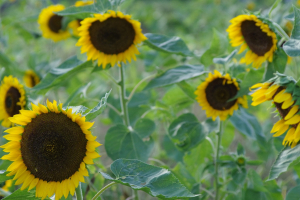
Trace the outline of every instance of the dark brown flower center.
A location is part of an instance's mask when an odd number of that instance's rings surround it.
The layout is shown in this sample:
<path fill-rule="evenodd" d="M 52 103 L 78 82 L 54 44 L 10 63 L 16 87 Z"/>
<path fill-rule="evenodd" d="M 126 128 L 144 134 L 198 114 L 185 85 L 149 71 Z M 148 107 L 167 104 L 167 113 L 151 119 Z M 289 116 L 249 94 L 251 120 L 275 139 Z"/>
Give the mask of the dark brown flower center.
<path fill-rule="evenodd" d="M 21 106 L 17 105 L 21 96 L 21 95 L 18 89 L 14 87 L 10 87 L 6 94 L 5 101 L 5 109 L 8 114 L 8 115 L 12 117 L 13 115 L 18 114 L 20 109 L 21 109 Z"/>
<path fill-rule="evenodd" d="M 123 52 L 127 50 L 133 43 L 135 36 L 135 32 L 133 27 L 131 23 L 129 23 L 126 19 L 116 18 L 111 17 L 106 20 L 102 22 L 98 21 L 93 22 L 89 28 L 90 38 L 92 43 L 95 48 L 102 52 L 106 54 L 118 54 Z"/>
<path fill-rule="evenodd" d="M 237 99 L 231 101 L 227 101 L 232 98 L 236 95 L 238 90 L 236 86 L 233 84 L 228 84 L 226 79 L 225 85 L 224 83 L 223 85 L 224 78 L 218 78 L 209 83 L 205 90 L 206 96 L 206 98 L 211 107 L 212 107 L 217 110 L 227 110 L 229 109 L 236 103 Z"/>
<path fill-rule="evenodd" d="M 259 56 L 262 56 L 270 50 L 273 45 L 273 42 L 272 37 L 267 35 L 267 33 L 263 32 L 260 27 L 254 24 L 256 24 L 256 22 L 247 20 L 245 21 L 243 21 L 241 25 L 241 31 L 244 38 L 244 39 L 249 47 L 252 51 L 253 52 Z"/>
<path fill-rule="evenodd" d="M 79 125 L 62 113 L 57 114 L 57 113 L 50 112 L 48 113 L 44 113 L 39 115 L 35 118 L 29 124 L 25 126 L 22 136 L 21 147 L 21 152 L 24 163 L 29 171 L 36 177 L 45 181 L 61 181 L 69 178 L 80 168 L 80 164 L 85 156 L 87 141 Z"/>
<path fill-rule="evenodd" d="M 62 26 L 62 21 L 63 17 L 58 15 L 53 15 L 49 20 L 48 25 L 51 31 L 56 32 L 54 33 L 58 33 L 61 30 Z"/>
<path fill-rule="evenodd" d="M 34 87 L 36 84 L 35 77 L 32 75 L 30 75 L 31 85 L 31 87 Z"/>

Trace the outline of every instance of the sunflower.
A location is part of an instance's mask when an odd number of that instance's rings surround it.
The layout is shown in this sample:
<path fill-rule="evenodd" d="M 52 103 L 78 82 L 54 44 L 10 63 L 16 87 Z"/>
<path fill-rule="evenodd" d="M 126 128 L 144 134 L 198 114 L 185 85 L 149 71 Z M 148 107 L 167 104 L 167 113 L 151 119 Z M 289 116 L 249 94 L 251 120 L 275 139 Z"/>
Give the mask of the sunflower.
<path fill-rule="evenodd" d="M 72 113 L 72 109 L 62 110 L 62 104 L 57 105 L 56 100 L 52 103 L 47 100 L 47 107 L 40 104 L 36 105 L 32 104 L 33 110 L 21 110 L 20 113 L 10 118 L 11 122 L 21 125 L 6 130 L 7 135 L 3 137 L 10 141 L 2 146 L 7 154 L 2 157 L 3 160 L 9 160 L 14 162 L 7 168 L 8 173 L 7 176 L 15 175 L 13 179 L 16 185 L 22 184 L 21 191 L 28 187 L 28 191 L 36 186 L 36 196 L 43 198 L 50 197 L 55 193 L 55 199 L 60 199 L 63 194 L 66 199 L 69 194 L 73 195 L 80 182 L 84 182 L 84 177 L 89 175 L 85 164 L 93 164 L 93 159 L 101 156 L 94 150 L 100 145 L 89 129 L 92 127 L 93 123 L 85 121 L 85 117 L 78 113 Z"/>
<path fill-rule="evenodd" d="M 247 103 L 246 96 L 240 97 L 236 99 L 229 101 L 231 99 L 236 96 L 239 89 L 239 86 L 235 78 L 233 80 L 228 73 L 223 77 L 219 71 L 215 70 L 213 75 L 211 72 L 204 82 L 199 85 L 195 93 L 197 95 L 196 99 L 199 103 L 203 110 L 206 110 L 207 117 L 211 117 L 214 121 L 218 115 L 221 120 L 225 120 L 228 115 L 232 115 L 234 111 L 238 109 L 240 103 L 243 107 L 248 108 Z"/>
<path fill-rule="evenodd" d="M 24 77 L 23 78 L 24 81 L 26 86 L 30 88 L 34 87 L 36 85 L 40 82 L 40 78 L 39 77 L 35 72 L 31 70 L 27 70 L 25 73 Z"/>
<path fill-rule="evenodd" d="M 300 88 L 295 84 L 296 82 L 292 79 L 283 75 L 277 76 L 264 83 L 259 83 L 252 86 L 251 88 L 259 88 L 251 94 L 253 101 L 251 105 L 255 106 L 260 104 L 266 101 L 272 100 L 274 105 L 279 113 L 281 119 L 275 123 L 270 133 L 274 133 L 273 137 L 277 137 L 283 134 L 287 131 L 287 133 L 283 141 L 283 145 L 291 145 L 292 149 L 297 144 L 300 139 L 300 115 L 299 111 L 300 101 Z"/>
<path fill-rule="evenodd" d="M 244 58 L 242 58 L 239 62 L 248 64 L 253 63 L 253 67 L 258 68 L 262 65 L 263 62 L 267 60 L 272 63 L 274 53 L 277 48 L 277 41 L 276 34 L 272 31 L 268 25 L 264 23 L 254 15 L 240 15 L 230 20 L 231 24 L 226 31 L 229 33 L 230 42 L 233 47 L 236 47 L 242 45 L 239 51 L 240 54 L 248 48 L 249 48 Z"/>
<path fill-rule="evenodd" d="M 87 60 L 98 60 L 98 66 L 102 65 L 103 68 L 105 68 L 107 63 L 113 66 L 117 63 L 122 62 L 131 62 L 131 59 L 136 60 L 135 54 L 140 54 L 136 46 L 136 45 L 147 39 L 143 34 L 140 27 L 140 22 L 131 19 L 131 15 L 125 15 L 119 11 L 116 12 L 111 10 L 104 14 L 94 14 L 94 18 L 87 18 L 81 21 L 81 27 L 78 29 L 80 37 L 76 45 L 81 47 L 81 53 L 87 52 Z"/>
<path fill-rule="evenodd" d="M 26 103 L 25 91 L 23 85 L 19 83 L 18 79 L 10 75 L 11 76 L 5 77 L 4 78 L 0 87 L 0 120 L 3 120 L 1 125 L 5 127 L 10 127 L 12 124 L 8 118 L 13 116 L 14 115 L 19 113 L 19 110 L 24 109 L 24 107 Z"/>
<path fill-rule="evenodd" d="M 83 20 L 81 19 L 77 19 L 72 21 L 68 24 L 68 26 L 72 31 L 74 36 L 79 36 L 79 33 L 77 29 L 80 27 L 80 22 Z M 93 1 L 88 1 L 84 2 L 82 1 L 78 1 L 75 3 L 75 7 L 79 7 L 93 4 Z"/>
<path fill-rule="evenodd" d="M 53 12 L 56 12 L 64 10 L 66 8 L 62 5 L 58 4 L 59 5 L 52 5 L 48 7 L 43 9 L 40 14 L 38 20 L 42 34 L 43 37 L 51 39 L 55 42 L 66 39 L 66 38 L 70 37 L 70 33 L 66 30 L 62 30 L 62 23 L 63 17 L 56 14 Z"/>
<path fill-rule="evenodd" d="M 6 180 L 5 183 L 5 185 L 1 188 L 5 191 L 9 191 L 9 189 L 12 185 L 12 180 L 10 179 L 8 180 Z"/>

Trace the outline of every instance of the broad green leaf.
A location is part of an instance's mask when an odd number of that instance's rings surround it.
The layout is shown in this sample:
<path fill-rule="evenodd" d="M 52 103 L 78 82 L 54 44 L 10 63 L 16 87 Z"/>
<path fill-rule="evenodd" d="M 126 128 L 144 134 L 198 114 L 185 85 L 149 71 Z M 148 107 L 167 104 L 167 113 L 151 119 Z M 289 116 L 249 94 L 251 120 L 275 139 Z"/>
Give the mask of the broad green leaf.
<path fill-rule="evenodd" d="M 279 175 L 283 172 L 287 171 L 288 167 L 292 164 L 291 163 L 299 161 L 300 154 L 299 153 L 300 149 L 300 145 L 296 145 L 294 148 L 290 148 L 289 146 L 283 148 L 283 149 L 279 154 L 276 159 L 270 171 L 269 177 L 268 180 L 272 180 L 278 178 Z"/>
<path fill-rule="evenodd" d="M 6 175 L 10 172 L 6 172 L 5 170 L 1 170 L 0 173 L 0 183 L 4 182 L 5 181 L 14 178 L 12 176 L 8 176 Z"/>
<path fill-rule="evenodd" d="M 185 94 L 193 100 L 195 100 L 196 96 L 195 93 L 195 89 L 185 81 L 182 81 L 176 84 L 182 89 L 182 90 Z"/>
<path fill-rule="evenodd" d="M 213 64 L 213 58 L 223 55 L 226 51 L 226 50 L 228 43 L 227 38 L 222 34 L 215 29 L 213 29 L 213 37 L 212 42 L 210 48 L 205 51 L 200 60 L 203 65 L 206 66 Z"/>
<path fill-rule="evenodd" d="M 99 12 L 101 12 L 105 11 L 109 9 L 111 9 L 111 0 L 96 0 L 98 1 L 94 1 L 94 5 Z"/>
<path fill-rule="evenodd" d="M 265 192 L 267 192 L 266 188 L 264 186 L 263 181 L 262 181 L 260 176 L 257 173 L 257 172 L 252 169 L 251 168 L 248 172 L 249 185 L 248 187 L 256 191 Z"/>
<path fill-rule="evenodd" d="M 96 8 L 94 4 L 89 5 L 77 7 L 73 6 L 69 7 L 62 11 L 57 12 L 55 13 L 61 16 L 67 16 L 75 18 L 82 19 L 89 17 L 93 14 L 96 13 L 98 13 L 98 9 Z"/>
<path fill-rule="evenodd" d="M 42 198 L 38 197 L 35 197 L 35 189 L 33 190 L 27 191 L 26 189 L 22 191 L 20 190 L 22 189 L 19 189 L 17 190 L 10 195 L 2 199 L 5 200 L 18 200 L 22 199 L 31 200 L 39 200 Z M 47 197 L 44 199 L 49 200 L 51 199 Z"/>
<path fill-rule="evenodd" d="M 172 141 L 167 134 L 166 136 L 165 134 L 163 141 L 162 146 L 163 144 L 163 150 L 166 151 L 167 157 L 179 162 L 183 162 L 183 160 L 184 152 L 179 150 Z"/>
<path fill-rule="evenodd" d="M 249 89 L 252 86 L 257 83 L 261 82 L 263 77 L 264 69 L 265 68 L 262 68 L 257 70 L 255 69 L 250 69 L 250 70 L 245 76 L 240 86 L 240 89 L 237 94 L 234 98 L 234 99 L 240 97 L 244 95 L 246 95 L 250 92 Z"/>
<path fill-rule="evenodd" d="M 68 105 L 74 98 L 80 94 L 82 94 L 85 99 L 86 97 L 86 92 L 91 83 L 90 81 L 88 84 L 80 87 L 73 93 L 69 96 L 69 97 L 65 102 L 63 105 Z"/>
<path fill-rule="evenodd" d="M 296 186 L 289 190 L 288 192 L 285 200 L 299 200 L 300 198 L 300 192 L 299 194 L 300 189 L 300 185 L 299 185 L 297 186 Z"/>
<path fill-rule="evenodd" d="M 5 54 L 0 51 L 0 66 L 4 67 L 5 69 L 8 74 L 12 74 L 12 70 L 16 70 L 17 68 L 16 69 L 16 64 L 11 61 Z"/>
<path fill-rule="evenodd" d="M 137 159 L 144 161 L 147 161 L 153 147 L 154 146 L 150 143 L 145 143 L 137 133 L 133 131 L 131 131 L 125 126 L 121 124 L 112 127 L 108 130 L 106 135 L 105 138 L 105 148 L 108 155 L 111 159 L 115 160 L 120 158 Z"/>
<path fill-rule="evenodd" d="M 287 56 L 283 49 L 281 48 L 279 48 L 279 49 L 275 54 L 272 62 L 268 62 L 268 65 L 266 71 L 264 75 L 264 81 L 266 81 L 275 76 L 274 74 L 275 72 L 284 73 L 287 61 Z"/>
<path fill-rule="evenodd" d="M 144 89 L 145 90 L 157 87 L 165 86 L 168 85 L 181 82 L 181 81 L 186 80 L 197 77 L 205 73 L 204 68 L 202 65 L 183 65 L 168 70 L 151 80 L 148 84 Z"/>
<path fill-rule="evenodd" d="M 152 120 L 145 118 L 140 118 L 136 123 L 134 129 L 139 135 L 141 138 L 145 138 L 148 137 L 154 132 L 155 128 L 155 124 Z"/>
<path fill-rule="evenodd" d="M 270 181 L 264 182 L 264 186 L 268 191 L 267 196 L 268 194 L 268 200 L 283 200 L 281 188 L 278 186 L 276 181 L 274 180 Z"/>
<path fill-rule="evenodd" d="M 66 108 L 71 109 L 72 109 L 72 113 L 77 113 L 75 114 L 79 113 L 82 114 L 88 110 L 88 108 L 82 105 L 78 105 L 80 106 L 70 106 L 62 108 L 64 109 L 68 109 Z"/>
<path fill-rule="evenodd" d="M 224 65 L 228 62 L 232 60 L 232 58 L 236 55 L 237 51 L 238 50 L 235 50 L 227 56 L 226 57 L 218 58 L 213 58 L 213 62 L 217 64 L 220 64 Z"/>
<path fill-rule="evenodd" d="M 294 6 L 293 8 L 294 10 L 294 26 L 292 32 L 291 38 L 285 43 L 284 42 L 283 48 L 287 55 L 288 55 L 292 57 L 299 56 L 300 54 L 300 10 L 298 9 Z"/>
<path fill-rule="evenodd" d="M 64 62 L 59 66 L 50 70 L 46 75 L 41 81 L 40 83 L 35 86 L 35 87 L 31 89 L 35 92 L 41 93 L 45 93 L 47 91 L 51 88 L 55 86 L 61 85 L 70 78 L 79 72 L 87 68 L 92 68 L 94 64 L 90 61 L 83 62 L 77 59 L 75 55 Z"/>
<path fill-rule="evenodd" d="M 282 0 L 276 0 L 273 4 L 271 8 L 270 7 L 269 15 L 268 13 L 270 20 L 271 18 L 271 14 L 272 12 L 278 5 Z"/>
<path fill-rule="evenodd" d="M 266 193 L 261 192 L 251 189 L 247 189 L 245 193 L 245 199 L 243 200 L 254 200 L 252 199 L 259 200 L 267 200 L 267 198 L 265 194 Z"/>
<path fill-rule="evenodd" d="M 103 112 L 106 107 L 107 99 L 110 94 L 111 90 L 110 91 L 106 93 L 104 97 L 102 97 L 100 102 L 92 109 L 87 113 L 83 116 L 85 116 L 87 121 L 90 121 L 94 119 Z"/>
<path fill-rule="evenodd" d="M 199 123 L 197 118 L 191 113 L 187 113 L 180 116 L 172 122 L 170 126 L 168 131 L 169 135 L 178 148 L 183 150 L 186 151 L 191 149 L 195 147 L 204 140 L 206 136 L 208 133 L 206 128 Z"/>
<path fill-rule="evenodd" d="M 240 185 L 244 184 L 245 180 L 247 176 L 247 172 L 245 168 L 242 168 L 238 169 L 233 169 L 232 173 L 231 171 L 232 181 L 236 182 L 234 183 Z"/>
<path fill-rule="evenodd" d="M 146 164 L 138 160 L 118 159 L 111 165 L 111 170 L 116 177 L 115 179 L 108 175 L 102 172 L 101 173 L 106 179 L 128 186 L 135 190 L 142 190 L 152 196 L 157 197 L 164 200 L 169 199 L 184 199 L 193 197 L 198 196 L 193 194 L 184 187 L 179 181 L 169 170 L 162 168 Z"/>
<path fill-rule="evenodd" d="M 161 51 L 166 53 L 182 55 L 183 56 L 193 56 L 192 52 L 190 52 L 190 51 L 186 45 L 183 40 L 178 37 L 174 36 L 175 37 L 170 37 L 163 35 L 156 34 L 150 33 L 146 33 L 145 35 L 148 39 L 144 41 L 144 43 L 155 50 Z"/>
<path fill-rule="evenodd" d="M 197 183 L 193 176 L 189 173 L 184 165 L 180 162 L 172 169 L 173 174 L 174 173 L 181 183 L 183 183 L 188 190 L 192 190 L 193 186 Z"/>
<path fill-rule="evenodd" d="M 111 6 L 115 8 L 122 4 L 125 0 L 109 0 L 111 4 Z"/>
<path fill-rule="evenodd" d="M 253 139 L 258 140 L 264 138 L 262 128 L 256 117 L 251 114 L 247 112 L 245 108 L 240 107 L 239 109 L 235 111 L 231 117 L 229 118 L 231 123 L 233 124 L 235 128 L 243 134 Z"/>

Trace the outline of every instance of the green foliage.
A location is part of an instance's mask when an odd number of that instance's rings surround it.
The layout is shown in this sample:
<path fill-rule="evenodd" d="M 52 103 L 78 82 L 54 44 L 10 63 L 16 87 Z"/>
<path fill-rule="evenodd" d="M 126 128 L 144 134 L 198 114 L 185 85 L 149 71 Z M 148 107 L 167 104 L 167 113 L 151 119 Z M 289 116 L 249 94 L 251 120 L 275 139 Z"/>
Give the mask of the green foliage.
<path fill-rule="evenodd" d="M 17 190 L 10 195 L 2 199 L 9 200 L 17 200 L 21 199 L 36 200 L 40 200 L 40 198 L 39 197 L 35 197 L 35 190 L 29 190 L 31 191 L 24 190 L 22 191 L 19 189 Z M 51 199 L 47 197 L 44 199 L 49 200 Z"/>
<path fill-rule="evenodd" d="M 144 43 L 150 47 L 158 51 L 161 51 L 166 53 L 182 55 L 183 56 L 190 56 L 194 55 L 190 51 L 186 45 L 183 40 L 178 37 L 170 37 L 162 35 L 150 33 L 148 33 L 144 35 L 148 38 Z"/>
<path fill-rule="evenodd" d="M 298 200 L 300 197 L 299 191 L 300 187 L 299 185 L 297 186 L 296 186 L 290 190 L 289 191 L 287 194 L 286 199 L 287 200 Z"/>
<path fill-rule="evenodd" d="M 204 69 L 202 65 L 183 65 L 181 66 L 180 66 L 170 69 L 159 75 L 155 78 L 150 81 L 144 89 L 145 90 L 153 88 L 160 87 L 176 83 L 178 83 L 182 81 L 197 77 L 205 73 Z"/>
<path fill-rule="evenodd" d="M 119 159 L 111 164 L 111 169 L 113 173 L 116 177 L 115 179 L 108 175 L 102 172 L 101 173 L 106 179 L 128 186 L 136 190 L 142 190 L 152 196 L 158 197 L 161 199 L 184 199 L 197 196 L 188 191 L 170 171 L 166 169 L 150 165 L 137 160 Z"/>

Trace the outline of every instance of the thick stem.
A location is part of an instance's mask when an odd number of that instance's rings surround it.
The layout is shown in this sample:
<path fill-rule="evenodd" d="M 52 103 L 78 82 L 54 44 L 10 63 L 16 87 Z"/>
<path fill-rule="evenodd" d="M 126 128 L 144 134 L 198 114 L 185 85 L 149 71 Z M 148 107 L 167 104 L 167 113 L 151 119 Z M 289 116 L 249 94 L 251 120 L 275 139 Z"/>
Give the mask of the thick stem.
<path fill-rule="evenodd" d="M 133 190 L 134 192 L 134 200 L 139 200 L 138 193 L 138 191 L 137 190 Z"/>
<path fill-rule="evenodd" d="M 215 200 L 218 200 L 219 198 L 219 180 L 218 182 L 219 176 L 218 177 L 219 171 L 219 167 L 218 163 L 220 150 L 221 143 L 221 139 L 223 131 L 223 121 L 221 121 L 220 124 L 220 129 L 218 134 L 217 135 L 218 140 L 217 141 L 217 146 L 215 160 Z"/>
<path fill-rule="evenodd" d="M 81 182 L 79 182 L 79 184 L 77 188 L 75 190 L 76 196 L 76 200 L 83 200 L 83 198 L 81 186 Z"/>
<path fill-rule="evenodd" d="M 125 125 L 128 127 L 130 126 L 128 111 L 128 109 L 127 105 L 128 101 L 126 97 L 125 82 L 124 68 L 124 64 L 122 64 L 120 68 L 120 79 L 119 83 L 120 89 L 120 101 L 122 110 L 122 114 Z"/>
<path fill-rule="evenodd" d="M 286 41 L 288 41 L 290 38 L 286 33 L 281 27 L 281 26 L 274 22 L 273 21 L 273 25 L 274 25 L 276 29 L 279 33 L 285 40 Z"/>
<path fill-rule="evenodd" d="M 117 183 L 115 182 L 111 182 L 111 183 L 102 188 L 92 199 L 92 200 L 96 200 L 104 191 L 113 185 Z"/>

